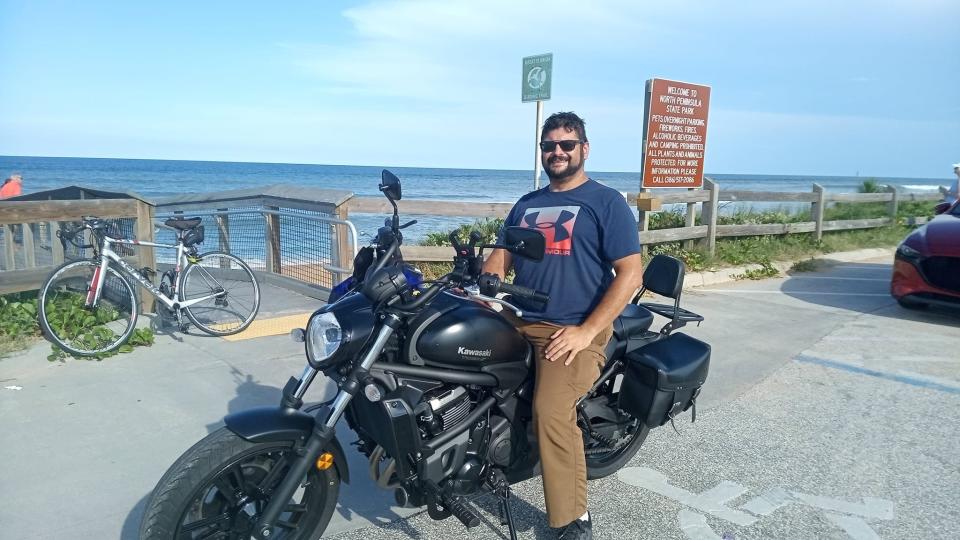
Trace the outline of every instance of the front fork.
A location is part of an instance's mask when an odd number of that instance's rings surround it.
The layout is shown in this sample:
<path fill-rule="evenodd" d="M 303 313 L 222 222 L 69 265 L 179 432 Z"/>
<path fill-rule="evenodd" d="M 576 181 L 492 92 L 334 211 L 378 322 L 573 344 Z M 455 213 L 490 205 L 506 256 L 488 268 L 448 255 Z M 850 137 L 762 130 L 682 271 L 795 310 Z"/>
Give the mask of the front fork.
<path fill-rule="evenodd" d="M 95 271 L 90 284 L 85 301 L 85 307 L 92 309 L 95 308 L 100 298 L 104 282 L 106 277 L 109 260 L 107 257 L 102 257 L 99 265 Z"/>
<path fill-rule="evenodd" d="M 387 314 L 382 317 L 381 324 L 374 342 L 361 361 L 343 380 L 330 408 L 324 407 L 318 410 L 313 429 L 304 446 L 292 463 L 288 472 L 273 494 L 256 525 L 255 536 L 261 540 L 269 540 L 273 532 L 274 524 L 293 495 L 301 484 L 302 479 L 318 457 L 333 439 L 335 435 L 335 426 L 342 416 L 348 404 L 360 389 L 360 383 L 384 348 L 388 340 L 401 323 L 400 318 L 394 314 Z M 315 373 L 301 379 L 293 397 L 297 400 L 301 400 Z M 328 410 L 327 418 L 320 418 Z"/>

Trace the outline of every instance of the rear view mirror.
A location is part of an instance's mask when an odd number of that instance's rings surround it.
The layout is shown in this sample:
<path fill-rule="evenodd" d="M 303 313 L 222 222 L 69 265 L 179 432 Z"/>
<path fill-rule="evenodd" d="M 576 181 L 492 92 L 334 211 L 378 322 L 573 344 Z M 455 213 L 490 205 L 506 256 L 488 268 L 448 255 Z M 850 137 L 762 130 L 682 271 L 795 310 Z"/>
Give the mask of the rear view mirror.
<path fill-rule="evenodd" d="M 384 193 L 386 197 L 392 201 L 400 201 L 402 196 L 401 184 L 399 178 L 391 172 L 385 169 L 382 172 L 382 179 L 379 187 L 380 191 Z"/>
<path fill-rule="evenodd" d="M 542 232 L 534 229 L 523 227 L 511 226 L 504 230 L 504 247 L 510 252 L 519 256 L 536 261 L 540 261 L 544 258 L 545 250 L 545 238 Z"/>
<path fill-rule="evenodd" d="M 943 213 L 947 211 L 951 207 L 952 203 L 946 202 L 941 202 L 934 207 L 934 212 L 938 215 Z"/>

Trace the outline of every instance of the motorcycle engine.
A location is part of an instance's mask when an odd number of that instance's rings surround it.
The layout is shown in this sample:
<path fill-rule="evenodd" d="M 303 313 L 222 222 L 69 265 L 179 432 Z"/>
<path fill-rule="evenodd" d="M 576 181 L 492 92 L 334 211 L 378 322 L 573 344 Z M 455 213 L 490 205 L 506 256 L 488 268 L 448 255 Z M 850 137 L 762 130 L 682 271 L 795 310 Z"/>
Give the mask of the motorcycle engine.
<path fill-rule="evenodd" d="M 424 395 L 423 400 L 425 406 L 418 407 L 419 414 L 417 419 L 421 428 L 428 437 L 433 437 L 462 421 L 471 412 L 472 406 L 469 393 L 463 386 L 446 386 L 431 391 Z"/>

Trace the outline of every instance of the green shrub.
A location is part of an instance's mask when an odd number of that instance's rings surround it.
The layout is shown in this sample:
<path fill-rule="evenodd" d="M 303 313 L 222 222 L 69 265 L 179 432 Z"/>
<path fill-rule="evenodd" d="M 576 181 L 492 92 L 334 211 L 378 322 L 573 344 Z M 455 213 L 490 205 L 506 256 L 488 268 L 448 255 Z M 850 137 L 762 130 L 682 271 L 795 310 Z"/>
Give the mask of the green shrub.
<path fill-rule="evenodd" d="M 118 319 L 118 313 L 111 307 L 101 305 L 92 311 L 84 307 L 84 297 L 80 294 L 59 295 L 55 301 L 49 303 L 46 308 L 48 322 L 57 333 L 89 345 L 97 340 L 110 337 L 112 331 L 102 325 Z M 27 347 L 33 339 L 41 334 L 38 318 L 37 292 L 31 292 L 0 296 L 0 356 Z M 135 346 L 148 346 L 153 344 L 154 336 L 151 330 L 144 328 L 135 330 L 130 339 L 115 351 L 96 356 L 97 360 L 123 352 L 131 352 Z M 47 358 L 52 361 L 65 359 L 69 354 L 51 343 L 51 353 Z"/>
<path fill-rule="evenodd" d="M 736 274 L 732 277 L 736 279 L 743 279 L 758 280 L 772 277 L 776 277 L 780 275 L 779 270 L 768 260 L 759 262 L 761 268 L 745 270 L 742 274 Z"/>
<path fill-rule="evenodd" d="M 482 243 L 494 243 L 501 228 L 504 222 L 503 218 L 485 218 L 470 224 L 463 224 L 455 229 L 442 232 L 429 233 L 425 239 L 419 243 L 425 246 L 450 246 L 449 238 L 450 232 L 456 232 L 458 237 L 463 241 L 468 240 L 471 232 L 476 231 L 480 232 L 482 236 Z"/>

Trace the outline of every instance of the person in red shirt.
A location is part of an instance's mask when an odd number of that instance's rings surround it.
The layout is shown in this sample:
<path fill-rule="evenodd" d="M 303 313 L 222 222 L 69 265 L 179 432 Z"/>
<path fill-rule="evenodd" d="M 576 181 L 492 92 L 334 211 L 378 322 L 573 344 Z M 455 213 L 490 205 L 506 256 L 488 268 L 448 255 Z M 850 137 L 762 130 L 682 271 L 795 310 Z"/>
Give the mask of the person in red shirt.
<path fill-rule="evenodd" d="M 20 195 L 22 192 L 22 177 L 18 174 L 14 174 L 7 178 L 0 189 L 0 199 L 5 199 Z"/>

